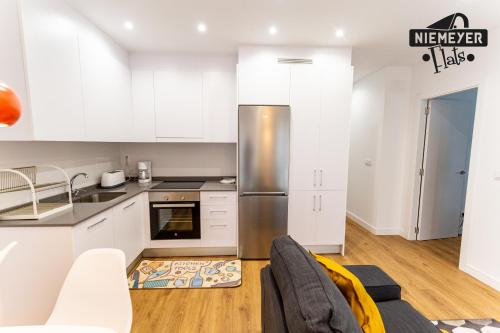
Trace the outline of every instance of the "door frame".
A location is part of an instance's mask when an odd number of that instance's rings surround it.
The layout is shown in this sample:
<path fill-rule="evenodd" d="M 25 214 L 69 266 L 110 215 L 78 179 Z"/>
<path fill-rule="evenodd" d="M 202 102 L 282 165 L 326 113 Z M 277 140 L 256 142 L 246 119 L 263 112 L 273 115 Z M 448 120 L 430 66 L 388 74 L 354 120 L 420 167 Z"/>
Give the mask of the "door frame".
<path fill-rule="evenodd" d="M 448 95 L 473 89 L 477 89 L 475 108 L 473 132 L 471 148 L 469 159 L 471 160 L 475 148 L 475 144 L 477 133 L 479 104 L 480 98 L 480 92 L 479 85 L 474 85 L 461 89 L 443 92 L 436 95 L 426 96 L 419 96 L 418 103 L 418 120 L 416 156 L 415 155 L 416 167 L 412 172 L 415 176 L 413 186 L 413 199 L 411 205 L 412 209 L 411 222 L 408 227 L 407 234 L 407 240 L 418 240 L 418 236 L 415 229 L 420 226 L 421 210 L 421 194 L 423 190 L 424 177 L 420 175 L 420 170 L 425 164 L 425 147 L 428 137 L 428 116 L 426 113 L 426 109 L 430 100 Z M 467 207 L 468 197 L 470 193 L 471 173 L 471 162 L 469 165 L 469 175 L 466 187 L 466 205 Z M 468 223 L 468 214 L 465 214 L 462 223 L 462 236 L 466 234 Z M 461 254 L 463 247 L 462 241 Z M 463 259 L 460 255 L 460 261 Z"/>

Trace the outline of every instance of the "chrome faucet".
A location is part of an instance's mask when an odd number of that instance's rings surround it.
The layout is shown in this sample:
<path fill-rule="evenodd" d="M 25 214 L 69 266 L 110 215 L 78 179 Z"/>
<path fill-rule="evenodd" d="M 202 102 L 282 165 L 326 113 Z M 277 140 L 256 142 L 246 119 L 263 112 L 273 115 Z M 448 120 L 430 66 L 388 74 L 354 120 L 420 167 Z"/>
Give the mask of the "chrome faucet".
<path fill-rule="evenodd" d="M 78 195 L 79 191 L 77 188 L 76 191 L 73 187 L 73 184 L 77 177 L 78 178 L 80 176 L 84 176 L 86 180 L 87 178 L 88 180 L 88 175 L 89 174 L 81 172 L 83 173 L 78 173 L 71 178 L 70 183 L 70 188 L 72 195 L 73 196 L 74 196 Z"/>

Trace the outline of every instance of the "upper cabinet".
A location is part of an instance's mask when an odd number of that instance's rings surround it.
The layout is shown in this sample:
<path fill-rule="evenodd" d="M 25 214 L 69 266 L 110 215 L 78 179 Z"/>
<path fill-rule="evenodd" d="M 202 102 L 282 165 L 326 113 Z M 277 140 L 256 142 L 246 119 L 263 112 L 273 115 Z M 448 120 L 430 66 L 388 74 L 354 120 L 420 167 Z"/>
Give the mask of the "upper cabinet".
<path fill-rule="evenodd" d="M 290 105 L 290 65 L 284 64 L 238 64 L 238 104 L 243 105 Z"/>
<path fill-rule="evenodd" d="M 85 24 L 79 33 L 80 62 L 82 77 L 82 86 L 84 102 L 86 132 L 85 139 L 92 141 L 128 141 L 132 126 L 131 74 L 128 63 L 128 54 L 94 27 Z"/>
<path fill-rule="evenodd" d="M 230 143 L 236 142 L 237 132 L 236 77 L 235 72 L 213 71 L 183 71 L 179 70 L 161 71 L 151 71 L 139 70 L 132 73 L 133 127 L 133 141 L 146 142 L 207 142 Z"/>
<path fill-rule="evenodd" d="M 126 139 L 132 124 L 131 89 L 131 79 L 128 64 L 128 54 L 63 0 L 2 0 L 2 10 L 0 14 L 0 26 L 6 25 L 7 39 L 0 41 L 2 48 L 0 59 L 0 66 L 10 69 L 1 73 L 0 80 L 12 86 L 21 97 L 23 109 L 23 113 L 20 123 L 0 133 L 0 139 L 67 141 L 122 141 Z M 8 54 L 4 56 L 3 50 L 8 50 Z"/>
<path fill-rule="evenodd" d="M 203 72 L 203 112 L 205 116 L 205 141 L 210 142 L 237 142 L 237 115 L 236 90 L 236 77 L 234 72 Z"/>
<path fill-rule="evenodd" d="M 155 72 L 154 76 L 155 98 L 156 128 L 156 136 L 160 138 L 183 139 L 201 139 L 204 137 L 203 132 L 203 111 L 202 96 L 203 90 L 202 73 L 198 72 L 175 72 Z"/>

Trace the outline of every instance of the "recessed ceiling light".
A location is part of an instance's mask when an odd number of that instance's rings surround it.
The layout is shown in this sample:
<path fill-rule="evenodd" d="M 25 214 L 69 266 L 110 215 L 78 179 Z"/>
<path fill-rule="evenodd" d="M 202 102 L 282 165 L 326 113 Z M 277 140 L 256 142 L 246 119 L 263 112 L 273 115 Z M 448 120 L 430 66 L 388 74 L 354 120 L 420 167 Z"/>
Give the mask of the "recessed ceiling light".
<path fill-rule="evenodd" d="M 127 30 L 132 30 L 134 29 L 134 25 L 133 22 L 129 21 L 125 21 L 124 24 L 124 28 Z"/>
<path fill-rule="evenodd" d="M 336 37 L 340 38 L 344 37 L 344 31 L 341 29 L 337 29 L 335 32 Z"/>
<path fill-rule="evenodd" d="M 202 33 L 205 33 L 207 30 L 207 26 L 203 23 L 199 23 L 197 27 L 197 30 Z"/>
<path fill-rule="evenodd" d="M 278 31 L 276 27 L 277 26 L 271 26 L 269 29 L 269 34 L 272 35 L 276 35 Z"/>

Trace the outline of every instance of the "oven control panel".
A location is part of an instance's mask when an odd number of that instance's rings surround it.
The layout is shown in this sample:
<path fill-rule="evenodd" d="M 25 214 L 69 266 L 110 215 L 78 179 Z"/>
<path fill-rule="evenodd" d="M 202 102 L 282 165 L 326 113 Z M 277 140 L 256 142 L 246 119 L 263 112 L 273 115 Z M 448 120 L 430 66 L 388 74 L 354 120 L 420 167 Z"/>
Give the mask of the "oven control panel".
<path fill-rule="evenodd" d="M 200 201 L 200 192 L 149 192 L 149 202 L 173 202 L 186 201 L 191 202 L 196 201 Z"/>

